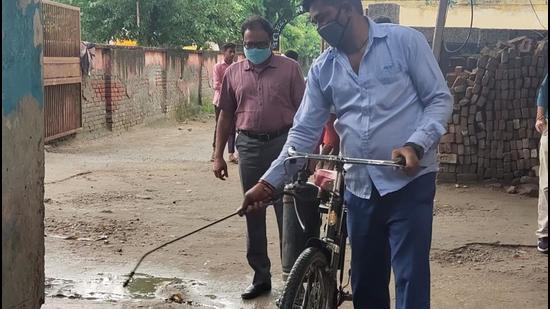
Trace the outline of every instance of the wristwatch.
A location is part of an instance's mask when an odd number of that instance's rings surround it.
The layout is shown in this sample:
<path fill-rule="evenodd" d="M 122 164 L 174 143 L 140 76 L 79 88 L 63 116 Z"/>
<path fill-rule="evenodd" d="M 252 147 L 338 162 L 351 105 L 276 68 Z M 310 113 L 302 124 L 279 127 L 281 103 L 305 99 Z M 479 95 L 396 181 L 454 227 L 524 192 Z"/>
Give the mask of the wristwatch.
<path fill-rule="evenodd" d="M 421 160 L 423 157 L 425 153 L 424 148 L 416 143 L 409 142 L 405 144 L 404 147 L 409 147 L 413 148 L 416 154 L 418 159 Z"/>

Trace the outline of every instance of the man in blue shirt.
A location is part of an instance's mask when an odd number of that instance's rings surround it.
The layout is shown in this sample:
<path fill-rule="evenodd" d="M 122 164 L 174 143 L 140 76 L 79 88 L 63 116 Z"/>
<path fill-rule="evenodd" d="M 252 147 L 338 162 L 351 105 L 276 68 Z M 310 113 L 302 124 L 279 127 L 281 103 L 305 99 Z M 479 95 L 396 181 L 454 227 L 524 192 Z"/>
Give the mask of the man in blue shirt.
<path fill-rule="evenodd" d="M 453 100 L 443 75 L 424 36 L 413 29 L 392 24 L 377 24 L 364 16 L 361 0 L 304 0 L 303 5 L 323 38 L 332 46 L 316 60 L 310 71 L 305 95 L 282 153 L 255 187 L 246 193 L 241 211 L 253 211 L 262 207 L 265 200 L 292 175 L 286 175 L 283 165 L 288 147 L 293 146 L 300 152 L 312 152 L 317 143 L 332 106 L 337 116 L 335 128 L 341 139 L 341 154 L 350 157 L 384 159 L 405 157 L 407 167 L 403 170 L 381 167 L 351 165 L 346 167 L 346 203 L 348 211 L 348 228 L 352 250 L 352 284 L 354 308 L 390 309 L 389 286 L 391 267 L 395 273 L 397 309 L 426 309 L 430 307 L 430 277 L 429 254 L 431 243 L 435 180 L 438 167 L 436 152 L 440 138 L 446 131 L 446 126 L 452 112 Z"/>
<path fill-rule="evenodd" d="M 540 189 L 538 205 L 538 228 L 537 232 L 538 242 L 538 250 L 543 253 L 548 253 L 548 77 L 546 76 L 539 90 L 539 93 L 537 101 L 537 109 L 536 130 L 542 134 L 540 150 L 539 154 L 540 164 L 539 185 Z"/>

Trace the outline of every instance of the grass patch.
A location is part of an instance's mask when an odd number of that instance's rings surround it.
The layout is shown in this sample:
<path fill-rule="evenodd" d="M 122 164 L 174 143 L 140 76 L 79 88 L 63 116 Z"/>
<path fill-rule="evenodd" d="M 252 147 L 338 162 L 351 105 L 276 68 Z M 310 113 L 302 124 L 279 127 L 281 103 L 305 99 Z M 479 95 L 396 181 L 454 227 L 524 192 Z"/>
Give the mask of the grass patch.
<path fill-rule="evenodd" d="M 215 109 L 211 99 L 204 99 L 202 104 L 198 105 L 198 96 L 192 93 L 190 98 L 186 98 L 175 105 L 175 117 L 176 121 L 180 122 L 200 116 L 205 115 L 212 115 L 215 113 Z"/>
<path fill-rule="evenodd" d="M 211 103 L 210 102 L 212 101 L 206 101 L 207 103 L 202 102 L 204 103 L 200 106 L 201 112 L 203 114 L 214 114 L 215 112 L 215 106 Z"/>
<path fill-rule="evenodd" d="M 188 104 L 185 102 L 181 103 L 180 101 L 175 107 L 175 118 L 178 122 L 182 122 L 193 117 L 197 116 L 200 112 L 201 108 L 199 105 L 193 104 Z"/>

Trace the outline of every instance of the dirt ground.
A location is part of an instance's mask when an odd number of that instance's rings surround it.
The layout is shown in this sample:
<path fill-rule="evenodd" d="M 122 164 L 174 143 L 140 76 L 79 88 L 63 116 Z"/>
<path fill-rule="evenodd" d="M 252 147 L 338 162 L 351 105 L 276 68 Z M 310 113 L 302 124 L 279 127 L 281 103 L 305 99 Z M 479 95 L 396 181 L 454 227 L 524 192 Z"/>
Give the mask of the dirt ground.
<path fill-rule="evenodd" d="M 212 119 L 181 124 L 161 123 L 137 128 L 119 135 L 91 141 L 82 138 L 47 148 L 46 157 L 46 308 L 275 308 L 274 302 L 282 288 L 280 260 L 273 258 L 273 294 L 254 301 L 242 302 L 239 294 L 251 281 L 251 274 L 245 259 L 245 223 L 241 218 L 235 218 L 166 248 L 150 256 L 143 264 L 136 279 L 127 290 L 121 287 L 125 277 L 142 254 L 155 246 L 231 213 L 238 207 L 242 197 L 236 165 L 230 166 L 230 180 L 223 182 L 213 178 L 210 162 Z M 536 199 L 506 194 L 500 189 L 477 186 L 440 185 L 436 199 L 435 223 L 432 264 L 433 272 L 432 307 L 437 309 L 470 308 L 515 308 L 536 309 L 548 308 L 548 257 L 536 252 L 534 233 L 536 226 Z M 278 245 L 274 216 L 270 213 L 268 218 L 271 257 L 278 257 Z M 349 303 L 342 308 L 353 308 Z"/>

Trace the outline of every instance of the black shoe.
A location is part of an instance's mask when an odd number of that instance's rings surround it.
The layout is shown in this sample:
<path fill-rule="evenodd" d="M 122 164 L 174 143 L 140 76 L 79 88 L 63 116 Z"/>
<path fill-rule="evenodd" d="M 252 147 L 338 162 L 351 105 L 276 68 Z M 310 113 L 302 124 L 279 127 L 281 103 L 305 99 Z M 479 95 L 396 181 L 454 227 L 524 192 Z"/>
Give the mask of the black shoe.
<path fill-rule="evenodd" d="M 254 286 L 256 285 L 251 285 L 241 294 L 241 298 L 244 300 L 248 300 L 256 298 L 271 291 L 271 285 L 269 284 L 261 284 L 261 285 Z"/>
<path fill-rule="evenodd" d="M 543 253 L 548 254 L 548 237 L 543 237 L 545 238 L 540 238 L 538 241 L 538 246 L 537 248 L 539 252 Z"/>

